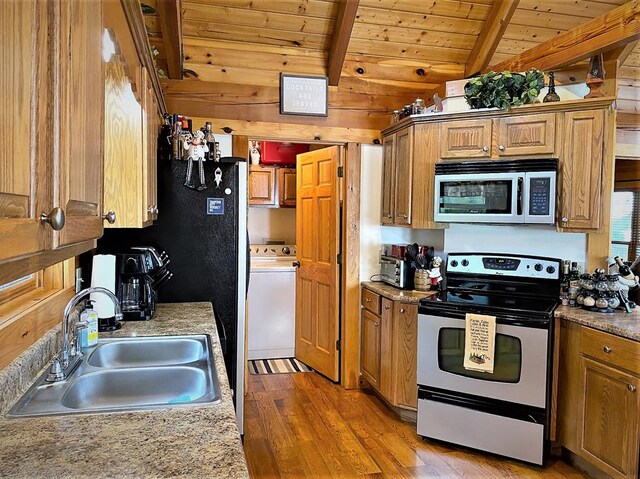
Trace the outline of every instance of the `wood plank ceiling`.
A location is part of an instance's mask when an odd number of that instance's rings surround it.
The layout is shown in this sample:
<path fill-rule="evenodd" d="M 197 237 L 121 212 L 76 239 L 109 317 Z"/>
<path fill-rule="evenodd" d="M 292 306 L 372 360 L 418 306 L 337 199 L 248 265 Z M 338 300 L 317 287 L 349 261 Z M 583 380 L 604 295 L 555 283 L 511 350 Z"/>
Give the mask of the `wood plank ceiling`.
<path fill-rule="evenodd" d="M 279 123 L 322 124 L 329 127 L 381 129 L 388 125 L 390 112 L 419 97 L 430 99 L 438 87 L 448 80 L 464 78 L 466 68 L 478 66 L 479 37 L 483 43 L 492 36 L 482 32 L 485 21 L 504 27 L 496 18 L 497 9 L 490 15 L 495 0 L 360 0 L 338 87 L 330 87 L 329 118 L 282 117 L 279 113 L 279 76 L 281 72 L 312 75 L 327 75 L 330 51 L 341 0 L 182 0 L 182 28 L 185 77 L 181 80 L 162 80 L 168 108 L 194 116 Z M 509 21 L 493 55 L 487 58 L 488 64 L 496 64 L 623 4 L 627 0 L 520 0 L 515 11 L 502 8 Z M 623 79 L 621 90 L 625 108 L 637 111 L 640 104 L 637 97 L 640 85 L 640 45 L 628 56 L 619 76 Z M 166 71 L 166 59 L 160 19 L 156 13 L 145 16 L 151 42 L 159 50 L 158 63 Z M 155 9 L 157 0 L 142 0 Z"/>

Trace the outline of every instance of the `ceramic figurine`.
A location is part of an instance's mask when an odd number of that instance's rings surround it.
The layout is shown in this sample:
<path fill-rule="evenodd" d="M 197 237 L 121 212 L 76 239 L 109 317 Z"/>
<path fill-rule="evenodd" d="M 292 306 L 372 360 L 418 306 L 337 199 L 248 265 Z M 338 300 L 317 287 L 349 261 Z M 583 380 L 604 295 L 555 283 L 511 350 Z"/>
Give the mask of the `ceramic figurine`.
<path fill-rule="evenodd" d="M 188 151 L 188 162 L 185 181 L 184 185 L 192 189 L 203 190 L 207 188 L 206 184 L 204 171 L 205 153 L 209 151 L 205 138 L 205 134 L 201 130 L 196 130 L 195 134 L 191 137 L 186 139 L 184 145 L 184 149 Z M 198 163 L 200 185 L 196 188 L 191 179 L 193 163 L 197 161 Z"/>
<path fill-rule="evenodd" d="M 442 276 L 441 274 L 440 267 L 442 263 L 442 259 L 436 255 L 432 261 L 431 269 L 429 271 L 429 277 L 431 280 L 431 290 L 440 290 L 440 284 L 442 280 Z"/>

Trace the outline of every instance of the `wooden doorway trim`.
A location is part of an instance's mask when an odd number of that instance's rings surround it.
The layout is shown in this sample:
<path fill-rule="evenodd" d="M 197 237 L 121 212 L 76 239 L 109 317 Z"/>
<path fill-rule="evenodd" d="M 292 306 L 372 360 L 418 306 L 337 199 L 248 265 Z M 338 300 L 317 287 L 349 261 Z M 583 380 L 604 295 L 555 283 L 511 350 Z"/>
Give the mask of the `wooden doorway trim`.
<path fill-rule="evenodd" d="M 343 176 L 340 187 L 343 204 L 342 213 L 342 263 L 341 267 L 342 295 L 341 299 L 342 311 L 341 334 L 341 385 L 346 389 L 354 389 L 359 388 L 360 308 L 360 198 L 361 164 L 361 143 L 346 143 L 345 153 L 342 157 Z"/>

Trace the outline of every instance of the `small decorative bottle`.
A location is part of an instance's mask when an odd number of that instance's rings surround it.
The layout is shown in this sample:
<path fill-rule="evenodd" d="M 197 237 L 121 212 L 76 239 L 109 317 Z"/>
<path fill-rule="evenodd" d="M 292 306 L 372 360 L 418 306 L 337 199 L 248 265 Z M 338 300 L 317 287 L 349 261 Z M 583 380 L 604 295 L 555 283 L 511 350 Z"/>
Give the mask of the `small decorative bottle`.
<path fill-rule="evenodd" d="M 548 92 L 543 99 L 543 103 L 550 102 L 555 102 L 560 101 L 560 97 L 555 90 L 555 76 L 554 72 L 549 72 L 549 83 Z"/>

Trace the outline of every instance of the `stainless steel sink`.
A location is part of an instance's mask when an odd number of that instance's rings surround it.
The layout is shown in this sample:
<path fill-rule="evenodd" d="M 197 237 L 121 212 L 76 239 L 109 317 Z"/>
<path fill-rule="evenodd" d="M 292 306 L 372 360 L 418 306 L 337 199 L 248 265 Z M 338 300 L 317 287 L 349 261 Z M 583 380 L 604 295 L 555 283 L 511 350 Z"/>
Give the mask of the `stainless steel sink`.
<path fill-rule="evenodd" d="M 137 338 L 110 339 L 101 343 L 88 357 L 88 364 L 92 366 L 111 368 L 134 367 L 172 365 L 191 363 L 202 359 L 206 352 L 204 343 L 201 339 L 189 337 L 153 337 L 142 340 Z"/>
<path fill-rule="evenodd" d="M 46 383 L 44 373 L 6 415 L 11 418 L 17 417 L 136 410 L 191 406 L 219 402 L 220 394 L 209 337 L 205 335 L 183 336 L 143 337 L 101 340 L 98 345 L 87 350 L 78 369 L 66 380 L 54 383 Z"/>

